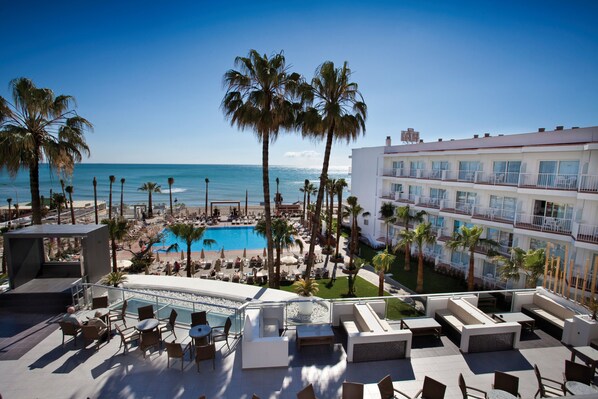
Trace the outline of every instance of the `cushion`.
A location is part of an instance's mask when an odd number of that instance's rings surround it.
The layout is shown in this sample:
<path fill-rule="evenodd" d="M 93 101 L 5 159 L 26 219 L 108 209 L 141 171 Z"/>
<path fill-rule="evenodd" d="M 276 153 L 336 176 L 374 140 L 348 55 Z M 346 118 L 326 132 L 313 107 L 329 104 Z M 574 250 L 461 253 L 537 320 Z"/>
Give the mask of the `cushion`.
<path fill-rule="evenodd" d="M 451 298 L 448 302 L 447 307 L 450 312 L 455 316 L 460 319 L 461 323 L 467 325 L 482 324 L 482 322 L 476 318 L 476 316 L 472 314 L 469 310 L 459 304 L 459 300 L 455 300 Z"/>
<path fill-rule="evenodd" d="M 567 308 L 548 297 L 540 294 L 534 294 L 534 304 L 557 317 L 563 320 L 574 317 L 575 313 Z"/>
<path fill-rule="evenodd" d="M 263 329 L 263 333 L 262 337 L 278 337 L 279 335 L 279 323 L 277 319 L 275 319 L 265 318 L 264 321 L 262 331 Z"/>

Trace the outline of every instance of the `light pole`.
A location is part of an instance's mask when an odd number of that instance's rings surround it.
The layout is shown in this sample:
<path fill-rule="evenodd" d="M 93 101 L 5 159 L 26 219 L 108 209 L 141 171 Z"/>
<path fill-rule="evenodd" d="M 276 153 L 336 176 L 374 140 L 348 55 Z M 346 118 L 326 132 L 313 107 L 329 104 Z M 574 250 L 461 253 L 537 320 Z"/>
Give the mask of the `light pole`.
<path fill-rule="evenodd" d="M 208 216 L 208 190 L 209 180 L 206 176 L 205 181 L 206 188 L 205 201 L 205 212 L 207 218 Z"/>
<path fill-rule="evenodd" d="M 12 198 L 8 197 L 10 198 L 7 198 L 8 208 L 8 225 L 7 225 L 9 230 L 10 230 L 12 217 L 11 216 L 11 206 Z"/>

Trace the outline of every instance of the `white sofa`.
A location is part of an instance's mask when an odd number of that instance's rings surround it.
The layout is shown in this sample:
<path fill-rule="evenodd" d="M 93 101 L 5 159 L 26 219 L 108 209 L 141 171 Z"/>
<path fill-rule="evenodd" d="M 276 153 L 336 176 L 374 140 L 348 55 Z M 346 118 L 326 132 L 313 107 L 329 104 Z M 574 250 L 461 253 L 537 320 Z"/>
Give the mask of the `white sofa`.
<path fill-rule="evenodd" d="M 283 312 L 283 308 L 268 308 L 264 309 L 256 308 L 248 308 L 245 312 L 245 320 L 243 329 L 242 344 L 242 369 L 256 368 L 279 367 L 288 366 L 289 360 L 289 341 L 287 336 L 279 337 L 279 331 L 283 326 L 281 318 Z"/>
<path fill-rule="evenodd" d="M 436 318 L 442 323 L 449 326 L 460 335 L 460 350 L 464 353 L 514 349 L 518 348 L 521 334 L 521 324 L 514 322 L 497 322 L 479 309 L 471 302 L 471 298 L 447 298 L 446 307 L 436 310 Z"/>
<path fill-rule="evenodd" d="M 371 302 L 358 304 L 342 303 L 335 304 L 333 310 L 333 324 L 342 325 L 347 334 L 347 362 L 353 362 L 394 359 L 401 358 L 410 358 L 412 335 L 411 331 L 393 329 L 381 316 L 384 311 L 384 301 Z"/>

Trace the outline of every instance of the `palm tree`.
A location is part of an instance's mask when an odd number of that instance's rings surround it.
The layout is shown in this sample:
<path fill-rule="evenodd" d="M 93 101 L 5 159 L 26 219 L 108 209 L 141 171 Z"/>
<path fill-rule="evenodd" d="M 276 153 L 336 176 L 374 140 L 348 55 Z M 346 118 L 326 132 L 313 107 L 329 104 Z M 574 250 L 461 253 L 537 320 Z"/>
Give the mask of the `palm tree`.
<path fill-rule="evenodd" d="M 99 222 L 98 212 L 97 197 L 97 181 L 96 177 L 94 177 L 92 182 L 93 186 L 94 198 L 94 206 L 95 220 L 95 224 L 98 224 Z M 51 198 L 50 201 L 51 203 Z"/>
<path fill-rule="evenodd" d="M 275 263 L 275 271 L 273 267 L 269 267 L 269 279 L 274 279 L 274 288 L 280 288 L 280 262 L 282 251 L 291 247 L 296 243 L 299 247 L 301 253 L 303 250 L 303 243 L 299 240 L 294 241 L 293 238 L 297 233 L 293 226 L 284 219 L 280 218 L 274 218 L 272 221 L 272 232 L 276 256 Z M 265 237 L 265 222 L 262 218 L 256 225 L 255 232 Z"/>
<path fill-rule="evenodd" d="M 349 270 L 352 266 L 354 253 L 357 253 L 358 246 L 359 232 L 358 233 L 359 227 L 357 221 L 358 216 L 362 214 L 365 215 L 370 214 L 367 212 L 364 213 L 364 209 L 359 205 L 357 197 L 353 196 L 349 196 L 347 199 L 347 206 L 345 206 L 344 215 L 350 217 L 351 221 L 351 234 L 349 248 L 349 264 L 348 266 Z"/>
<path fill-rule="evenodd" d="M 5 167 L 13 178 L 23 168 L 29 169 L 32 216 L 32 224 L 41 224 L 42 217 L 39 188 L 39 163 L 47 162 L 50 168 L 70 174 L 76 162 L 80 162 L 83 154 L 89 155 L 89 149 L 84 138 L 84 131 L 93 129 L 91 123 L 76 113 L 70 106 L 76 101 L 71 95 L 56 95 L 49 88 L 39 88 L 28 78 L 17 78 L 10 82 L 14 104 L 0 96 L 0 167 Z"/>
<path fill-rule="evenodd" d="M 401 222 L 401 223 L 406 231 L 409 231 L 409 223 L 421 223 L 424 219 L 425 214 L 426 216 L 426 211 L 420 211 L 412 215 L 410 209 L 409 205 L 405 205 L 405 206 L 397 208 L 397 221 Z M 405 262 L 404 271 L 410 271 L 410 246 L 404 246 L 405 256 Z"/>
<path fill-rule="evenodd" d="M 432 231 L 431 223 L 421 223 L 413 230 L 413 242 L 417 245 L 418 249 L 418 268 L 417 279 L 416 292 L 420 293 L 424 292 L 423 284 L 424 280 L 424 252 L 423 252 L 425 244 L 433 244 L 436 242 L 436 238 Z"/>
<path fill-rule="evenodd" d="M 522 272 L 526 275 L 526 279 L 525 283 L 527 288 L 535 288 L 539 279 L 543 274 L 545 265 L 546 257 L 545 250 L 541 248 L 535 250 L 531 249 L 527 251 L 518 247 L 515 247 L 510 250 L 511 257 L 507 257 L 500 255 L 494 256 L 491 260 L 495 263 L 500 264 L 499 271 L 500 278 L 505 281 L 510 280 L 519 281 Z"/>
<path fill-rule="evenodd" d="M 62 206 L 66 204 L 66 199 L 64 195 L 59 193 L 54 193 L 52 197 L 52 200 L 57 210 L 57 224 L 61 224 L 61 216 Z"/>
<path fill-rule="evenodd" d="M 358 273 L 364 265 L 365 263 L 363 259 L 358 257 L 355 257 L 350 267 L 347 267 L 348 272 L 348 290 L 347 297 L 356 297 L 355 290 L 355 283 Z"/>
<path fill-rule="evenodd" d="M 452 238 L 446 243 L 446 247 L 452 250 L 456 250 L 460 248 L 469 251 L 469 263 L 468 276 L 467 283 L 469 292 L 474 289 L 474 254 L 476 246 L 496 247 L 498 244 L 492 240 L 481 238 L 483 231 L 483 227 L 476 225 L 469 227 L 463 225 L 459 230 L 454 232 Z"/>
<path fill-rule="evenodd" d="M 106 219 L 102 220 L 102 224 L 108 225 L 109 236 L 111 241 L 112 261 L 113 273 L 118 273 L 117 264 L 117 257 L 116 259 L 117 248 L 116 241 L 122 240 L 126 236 L 128 232 L 129 226 L 124 218 L 117 218 L 113 219 Z"/>
<path fill-rule="evenodd" d="M 379 211 L 380 215 L 383 219 L 386 226 L 386 237 L 385 241 L 386 249 L 388 249 L 389 245 L 389 236 L 390 224 L 396 222 L 396 214 L 395 216 L 396 207 L 393 203 L 389 202 L 383 202 L 381 206 Z"/>
<path fill-rule="evenodd" d="M 147 191 L 148 193 L 148 218 L 152 219 L 153 215 L 152 194 L 155 193 L 161 193 L 161 186 L 154 182 L 147 182 L 142 185 L 142 186 L 138 188 L 138 190 L 143 191 Z"/>
<path fill-rule="evenodd" d="M 170 211 L 171 215 L 174 215 L 173 211 L 172 194 L 172 186 L 174 183 L 174 179 L 173 177 L 169 177 L 168 180 L 169 191 L 170 207 Z"/>
<path fill-rule="evenodd" d="M 206 217 L 210 216 L 212 215 L 208 215 L 208 186 L 210 181 L 206 176 L 205 181 L 206 188 L 205 199 L 205 211 Z"/>
<path fill-rule="evenodd" d="M 281 201 L 282 202 L 280 197 L 279 190 L 279 185 L 280 181 L 278 177 L 277 176 L 275 180 L 276 184 L 276 189 L 275 202 L 276 206 L 280 205 Z"/>
<path fill-rule="evenodd" d="M 122 218 L 124 215 L 123 211 L 124 203 L 124 188 L 125 178 L 121 178 L 120 180 L 121 184 L 120 207 L 120 217 Z"/>
<path fill-rule="evenodd" d="M 62 179 L 59 180 L 59 181 L 61 188 L 62 193 L 66 200 L 67 197 L 65 189 L 66 185 L 65 187 L 65 181 Z"/>
<path fill-rule="evenodd" d="M 378 274 L 379 278 L 378 296 L 384 296 L 384 282 L 385 272 L 389 270 L 396 257 L 388 252 L 388 248 L 385 248 L 385 250 L 376 254 L 372 259 L 373 266 Z"/>
<path fill-rule="evenodd" d="M 68 193 L 69 200 L 70 206 L 71 219 L 73 226 L 75 223 L 75 216 L 73 204 L 73 200 L 72 195 L 74 190 L 73 186 L 67 186 L 65 189 L 66 193 Z"/>
<path fill-rule="evenodd" d="M 303 187 L 298 190 L 303 193 L 304 199 L 303 204 L 302 223 L 305 223 L 306 215 L 306 204 L 307 196 L 309 189 L 309 187 L 310 183 L 308 179 L 305 179 Z"/>
<path fill-rule="evenodd" d="M 285 58 L 282 52 L 271 56 L 263 55 L 251 49 L 247 57 L 237 57 L 234 64 L 239 70 L 228 70 L 224 76 L 224 81 L 227 91 L 222 102 L 222 108 L 226 117 L 230 119 L 231 125 L 236 125 L 241 129 L 252 129 L 262 144 L 262 170 L 265 217 L 265 230 L 267 242 L 267 250 L 268 264 L 273 265 L 274 245 L 272 235 L 272 224 L 270 198 L 269 173 L 269 146 L 277 137 L 281 129 L 290 129 L 295 123 L 295 111 L 298 107 L 292 102 L 293 96 L 300 82 L 300 74 L 290 73 L 286 65 Z"/>
<path fill-rule="evenodd" d="M 192 277 L 191 270 L 191 251 L 192 243 L 203 239 L 203 246 L 209 247 L 216 244 L 215 240 L 206 238 L 202 239 L 207 228 L 203 227 L 195 227 L 191 224 L 179 223 L 175 223 L 167 228 L 178 238 L 182 239 L 187 243 L 187 277 Z"/>
<path fill-rule="evenodd" d="M 335 191 L 338 197 L 337 200 L 337 220 L 336 239 L 335 258 L 340 260 L 340 252 L 339 254 L 342 222 L 342 197 L 344 188 L 348 186 L 348 185 L 345 179 L 342 178 L 337 180 Z"/>
<path fill-rule="evenodd" d="M 311 228 L 312 224 L 312 215 L 314 215 L 315 214 L 311 206 L 311 196 L 317 192 L 318 188 L 313 185 L 313 183 L 310 183 L 308 187 L 307 198 L 307 215 L 308 227 Z"/>
<path fill-rule="evenodd" d="M 8 226 L 10 229 L 12 219 L 11 210 L 11 208 L 12 198 L 8 197 L 10 198 L 7 198 L 8 208 L 8 218 L 7 223 L 8 221 Z"/>
<path fill-rule="evenodd" d="M 115 183 L 116 178 L 114 175 L 110 175 L 109 178 L 110 185 L 109 188 L 109 197 L 108 214 L 108 218 L 111 219 L 112 219 L 112 188 L 114 181 Z"/>
<path fill-rule="evenodd" d="M 320 184 L 316 201 L 316 215 L 320 214 L 322 206 L 325 184 L 328 178 L 328 172 L 332 142 L 336 140 L 344 140 L 348 142 L 357 138 L 365 129 L 365 122 L 367 115 L 367 107 L 356 83 L 351 82 L 351 72 L 346 61 L 342 67 L 336 68 L 333 62 L 326 61 L 317 68 L 309 90 L 304 93 L 304 100 L 309 103 L 313 102 L 313 107 L 308 108 L 301 118 L 300 123 L 304 136 L 315 138 L 325 138 L 326 142 Z M 315 239 L 311 239 L 308 253 L 307 276 L 313 266 L 313 255 L 315 248 Z M 317 224 L 312 229 L 312 238 L 316 238 L 317 230 Z"/>
<path fill-rule="evenodd" d="M 334 198 L 336 193 L 335 189 L 336 189 L 337 179 L 328 179 L 327 184 L 328 182 L 327 192 L 329 196 L 329 201 L 327 223 L 327 235 L 328 239 L 327 246 L 330 245 L 330 241 L 332 238 L 332 223 L 334 204 Z"/>

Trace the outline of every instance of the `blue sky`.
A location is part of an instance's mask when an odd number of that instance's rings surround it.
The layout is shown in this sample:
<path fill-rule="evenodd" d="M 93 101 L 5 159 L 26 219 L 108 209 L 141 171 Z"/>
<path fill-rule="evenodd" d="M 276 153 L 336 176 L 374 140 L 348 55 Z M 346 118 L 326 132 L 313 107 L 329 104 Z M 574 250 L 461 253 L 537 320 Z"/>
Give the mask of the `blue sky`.
<path fill-rule="evenodd" d="M 93 155 L 84 162 L 118 163 L 222 163 L 261 164 L 261 147 L 251 132 L 240 132 L 225 120 L 219 106 L 223 96 L 222 77 L 237 55 L 245 55 L 252 48 L 266 54 L 283 50 L 291 67 L 310 80 L 316 67 L 327 59 L 339 64 L 347 59 L 369 109 L 366 134 L 355 143 L 334 145 L 331 160 L 333 166 L 349 165 L 350 148 L 383 144 L 387 134 L 398 144 L 400 131 L 413 126 L 424 140 L 470 137 L 477 133 L 516 133 L 557 126 L 593 126 L 598 124 L 598 3 L 594 1 L 456 1 L 322 2 L 318 1 L 270 2 L 156 2 L 78 1 L 40 2 L 0 0 L 0 31 L 4 39 L 0 56 L 0 96 L 8 96 L 8 82 L 15 77 L 28 76 L 39 86 L 52 88 L 56 93 L 76 96 L 79 113 L 95 124 L 95 131 L 87 137 Z M 301 139 L 295 132 L 281 136 L 271 148 L 271 165 L 320 166 L 324 145 Z"/>

